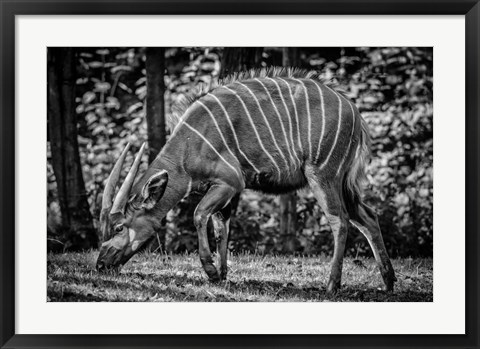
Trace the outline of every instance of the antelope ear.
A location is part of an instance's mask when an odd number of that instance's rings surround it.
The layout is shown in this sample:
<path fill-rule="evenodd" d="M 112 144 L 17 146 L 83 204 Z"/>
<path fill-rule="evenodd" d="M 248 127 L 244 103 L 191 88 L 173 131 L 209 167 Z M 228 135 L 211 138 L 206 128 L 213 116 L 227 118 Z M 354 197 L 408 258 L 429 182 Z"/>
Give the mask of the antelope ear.
<path fill-rule="evenodd" d="M 142 207 L 148 210 L 153 208 L 157 202 L 163 195 L 167 185 L 168 181 L 168 174 L 164 169 L 156 174 L 150 177 L 143 187 L 141 192 L 143 200 Z"/>

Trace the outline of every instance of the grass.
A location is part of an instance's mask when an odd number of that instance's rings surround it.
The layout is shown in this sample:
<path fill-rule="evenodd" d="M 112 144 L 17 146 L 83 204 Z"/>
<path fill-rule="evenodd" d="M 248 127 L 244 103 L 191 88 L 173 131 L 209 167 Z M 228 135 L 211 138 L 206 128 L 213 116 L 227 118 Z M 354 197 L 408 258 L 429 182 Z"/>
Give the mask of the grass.
<path fill-rule="evenodd" d="M 202 269 L 197 255 L 160 255 L 148 253 L 139 254 L 123 267 L 119 274 L 96 272 L 94 267 L 98 251 L 83 253 L 49 254 L 47 265 L 48 276 L 47 287 L 48 301 L 55 302 L 133 302 L 184 302 L 188 301 L 201 302 L 262 302 L 283 301 L 287 302 L 308 301 L 331 301 L 354 302 L 364 301 L 383 302 L 433 302 L 433 264 L 431 259 L 397 259 L 392 261 L 398 279 L 393 293 L 388 293 L 381 290 L 383 283 L 373 259 L 345 259 L 343 270 L 342 288 L 336 295 L 326 295 L 326 288 L 330 269 L 328 257 L 261 256 L 248 254 L 230 255 L 228 280 L 218 284 L 210 283 Z"/>

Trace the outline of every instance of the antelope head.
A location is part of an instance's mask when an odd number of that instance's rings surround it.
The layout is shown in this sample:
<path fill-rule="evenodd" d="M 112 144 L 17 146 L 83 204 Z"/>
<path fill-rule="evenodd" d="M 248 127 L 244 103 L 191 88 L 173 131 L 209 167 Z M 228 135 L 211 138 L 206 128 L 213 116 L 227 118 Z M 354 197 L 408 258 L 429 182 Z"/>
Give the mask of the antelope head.
<path fill-rule="evenodd" d="M 130 144 L 127 144 L 109 176 L 104 190 L 100 220 L 103 241 L 96 265 L 98 271 L 109 269 L 118 271 L 154 234 L 162 217 L 156 217 L 154 210 L 157 203 L 164 193 L 168 180 L 168 173 L 163 170 L 156 173 L 146 180 L 144 186 L 137 186 L 132 190 L 144 150 L 146 144 L 143 144 L 116 196 L 114 194 Z"/>

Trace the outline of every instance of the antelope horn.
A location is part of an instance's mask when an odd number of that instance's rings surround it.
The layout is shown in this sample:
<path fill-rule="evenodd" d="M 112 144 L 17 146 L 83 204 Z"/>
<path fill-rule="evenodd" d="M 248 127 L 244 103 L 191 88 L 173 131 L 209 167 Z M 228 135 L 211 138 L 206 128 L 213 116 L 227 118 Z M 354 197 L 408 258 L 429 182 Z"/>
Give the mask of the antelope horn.
<path fill-rule="evenodd" d="M 127 143 L 123 151 L 114 166 L 107 180 L 102 199 L 102 211 L 109 211 L 112 206 L 112 203 L 114 198 L 114 194 L 115 188 L 118 182 L 123 164 L 127 154 L 130 147 L 130 143 Z"/>
<path fill-rule="evenodd" d="M 143 143 L 134 161 L 132 166 L 129 171 L 114 201 L 110 214 L 111 215 L 119 213 L 123 213 L 126 204 L 137 173 L 145 147 L 145 143 Z"/>

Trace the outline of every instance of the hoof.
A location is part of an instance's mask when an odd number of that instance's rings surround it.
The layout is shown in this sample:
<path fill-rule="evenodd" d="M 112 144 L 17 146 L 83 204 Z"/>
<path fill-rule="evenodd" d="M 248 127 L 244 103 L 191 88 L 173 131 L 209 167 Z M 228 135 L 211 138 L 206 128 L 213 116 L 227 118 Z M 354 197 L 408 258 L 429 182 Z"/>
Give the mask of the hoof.
<path fill-rule="evenodd" d="M 206 257 L 208 258 L 201 258 L 201 260 L 202 266 L 209 279 L 209 281 L 214 282 L 218 282 L 220 279 L 220 277 L 215 266 L 211 257 Z"/>
<path fill-rule="evenodd" d="M 225 269 L 222 268 L 220 272 L 220 279 L 222 280 L 226 280 L 227 278 L 227 271 L 226 267 Z"/>
<path fill-rule="evenodd" d="M 214 282 L 215 283 L 220 281 L 220 276 L 217 271 L 215 267 L 212 265 L 208 265 L 203 267 L 208 277 L 210 282 Z"/>
<path fill-rule="evenodd" d="M 389 271 L 383 274 L 382 274 L 385 286 L 385 291 L 388 292 L 393 292 L 394 288 L 394 284 L 397 280 L 397 279 L 393 270 L 393 268 L 392 267 Z"/>
<path fill-rule="evenodd" d="M 394 290 L 394 284 L 396 280 L 396 278 L 392 278 L 394 279 L 391 279 L 386 282 L 385 281 L 385 286 L 384 290 L 387 292 L 393 292 Z"/>
<path fill-rule="evenodd" d="M 339 291 L 340 287 L 340 283 L 338 280 L 338 282 L 330 280 L 327 286 L 327 294 L 333 295 L 337 293 Z"/>
<path fill-rule="evenodd" d="M 209 282 L 214 283 L 219 283 L 221 280 L 220 275 L 219 277 L 218 273 L 214 275 L 208 275 L 209 281 Z"/>

